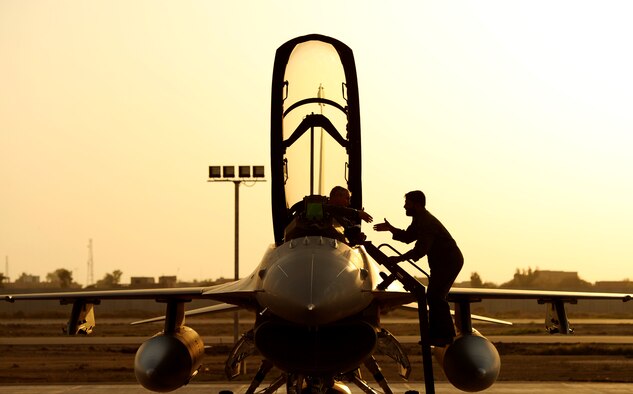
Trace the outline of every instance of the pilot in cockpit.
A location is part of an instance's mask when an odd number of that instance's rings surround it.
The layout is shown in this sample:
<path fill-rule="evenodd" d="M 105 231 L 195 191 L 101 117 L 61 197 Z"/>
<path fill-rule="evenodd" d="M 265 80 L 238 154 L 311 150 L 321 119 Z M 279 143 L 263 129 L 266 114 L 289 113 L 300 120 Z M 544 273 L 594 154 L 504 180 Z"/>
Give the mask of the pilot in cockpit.
<path fill-rule="evenodd" d="M 335 186 L 330 193 L 328 204 L 331 212 L 335 219 L 344 229 L 344 234 L 351 244 L 357 244 L 365 240 L 366 236 L 360 231 L 360 220 L 370 223 L 373 221 L 373 217 L 363 210 L 357 210 L 350 207 L 351 194 L 348 189 L 341 186 Z M 342 210 L 336 207 L 346 208 Z"/>
<path fill-rule="evenodd" d="M 307 196 L 289 209 L 289 223 L 285 229 L 284 240 L 288 240 L 305 236 L 322 236 L 336 239 L 354 245 L 361 243 L 366 237 L 360 230 L 360 221 L 372 222 L 374 218 L 363 210 L 359 210 L 349 207 L 351 195 L 347 188 L 337 186 L 332 189 L 329 200 L 323 196 L 315 195 Z"/>

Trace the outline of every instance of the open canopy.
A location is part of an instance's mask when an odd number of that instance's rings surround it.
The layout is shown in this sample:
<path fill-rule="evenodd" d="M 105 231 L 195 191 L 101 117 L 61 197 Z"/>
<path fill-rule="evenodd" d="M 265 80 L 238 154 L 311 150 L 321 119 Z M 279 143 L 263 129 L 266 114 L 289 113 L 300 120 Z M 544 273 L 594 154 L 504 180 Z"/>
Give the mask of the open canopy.
<path fill-rule="evenodd" d="M 362 209 L 360 134 L 360 122 L 358 100 L 358 88 L 354 61 L 351 49 L 337 40 L 322 35 L 309 35 L 290 40 L 277 50 L 273 73 L 271 116 L 271 155 L 272 205 L 275 242 L 279 245 L 283 239 L 283 232 L 288 220 L 288 208 L 310 195 L 327 196 L 332 188 L 337 185 L 348 188 L 352 194 L 351 207 Z"/>

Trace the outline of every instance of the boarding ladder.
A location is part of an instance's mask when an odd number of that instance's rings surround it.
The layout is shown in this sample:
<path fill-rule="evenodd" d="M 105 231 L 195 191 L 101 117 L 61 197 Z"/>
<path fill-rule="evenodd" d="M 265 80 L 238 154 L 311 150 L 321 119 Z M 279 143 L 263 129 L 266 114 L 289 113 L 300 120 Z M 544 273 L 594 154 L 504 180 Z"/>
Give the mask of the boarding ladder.
<path fill-rule="evenodd" d="M 380 290 L 384 290 L 397 279 L 403 285 L 404 289 L 414 295 L 418 304 L 419 329 L 421 338 L 420 342 L 422 355 L 425 389 L 426 394 L 435 394 L 432 361 L 432 356 L 429 338 L 429 324 L 426 297 L 426 288 L 414 277 L 396 263 L 389 262 L 388 256 L 379 249 L 386 247 L 400 255 L 402 254 L 388 244 L 382 244 L 377 247 L 367 240 L 364 246 L 369 255 L 377 262 L 385 267 L 390 272 L 390 276 L 385 273 L 380 273 L 384 280 L 376 287 Z M 415 267 L 428 277 L 429 275 L 412 262 L 408 261 Z"/>

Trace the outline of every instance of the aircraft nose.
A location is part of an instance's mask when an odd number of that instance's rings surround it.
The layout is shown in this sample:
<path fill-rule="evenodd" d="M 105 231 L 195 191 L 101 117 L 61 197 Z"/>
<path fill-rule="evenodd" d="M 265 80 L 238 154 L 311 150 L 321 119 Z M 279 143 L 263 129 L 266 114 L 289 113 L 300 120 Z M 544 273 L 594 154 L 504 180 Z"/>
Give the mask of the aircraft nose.
<path fill-rule="evenodd" d="M 366 307 L 371 300 L 370 295 L 362 290 L 367 286 L 360 270 L 364 267 L 362 257 L 358 251 L 350 248 L 346 245 L 327 238 L 315 237 L 307 237 L 302 240 L 294 240 L 280 247 L 277 261 L 270 266 L 263 279 L 263 292 L 258 294 L 261 304 L 274 314 L 282 318 L 298 324 L 323 325 L 357 313 Z"/>

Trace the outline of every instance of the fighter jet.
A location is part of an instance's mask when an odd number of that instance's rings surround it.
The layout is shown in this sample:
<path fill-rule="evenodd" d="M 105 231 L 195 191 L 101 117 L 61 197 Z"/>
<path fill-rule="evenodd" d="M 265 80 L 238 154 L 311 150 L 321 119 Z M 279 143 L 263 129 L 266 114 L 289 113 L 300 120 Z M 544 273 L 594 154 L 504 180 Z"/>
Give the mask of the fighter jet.
<path fill-rule="evenodd" d="M 390 264 L 382 246 L 375 246 L 362 234 L 359 212 L 362 208 L 361 155 L 361 134 L 358 83 L 352 50 L 339 40 L 314 34 L 292 39 L 277 49 L 273 68 L 271 104 L 271 176 L 273 240 L 255 270 L 245 278 L 218 286 L 162 289 L 94 291 L 3 295 L 7 302 L 53 299 L 72 306 L 66 331 L 68 335 L 89 334 L 95 326 L 94 306 L 104 300 L 153 299 L 166 305 L 165 316 L 140 323 L 164 319 L 164 329 L 140 345 L 135 358 L 135 377 L 144 388 L 159 392 L 173 391 L 188 383 L 201 369 L 205 345 L 195 330 L 185 325 L 185 316 L 241 309 L 251 311 L 255 317 L 254 325 L 236 342 L 227 359 L 226 372 L 229 379 L 239 375 L 241 361 L 257 353 L 263 360 L 246 393 L 271 393 L 284 387 L 288 393 L 316 393 L 349 392 L 348 385 L 354 384 L 367 393 L 379 392 L 372 385 L 378 385 L 383 393 L 392 393 L 389 384 L 381 373 L 375 355 L 386 354 L 398 364 L 403 378 L 408 378 L 412 367 L 406 352 L 394 336 L 381 325 L 381 316 L 397 307 L 418 309 L 425 378 L 424 389 L 428 394 L 434 391 L 427 331 L 425 288 L 415 277 L 397 264 Z M 508 323 L 470 314 L 470 304 L 485 299 L 532 299 L 549 306 L 548 324 L 552 333 L 571 334 L 564 305 L 586 299 L 629 301 L 629 294 L 453 288 L 448 297 L 454 304 L 457 336 L 451 345 L 433 350 L 450 382 L 463 391 L 481 391 L 491 386 L 500 372 L 500 356 L 494 346 L 472 326 L 472 319 Z M 350 207 L 333 207 L 326 196 L 334 185 L 346 187 L 351 193 Z M 207 307 L 186 311 L 186 304 L 195 298 L 217 302 Z M 364 365 L 373 375 L 373 382 L 366 381 L 358 371 Z M 276 376 L 268 376 L 274 367 L 281 373 Z"/>

